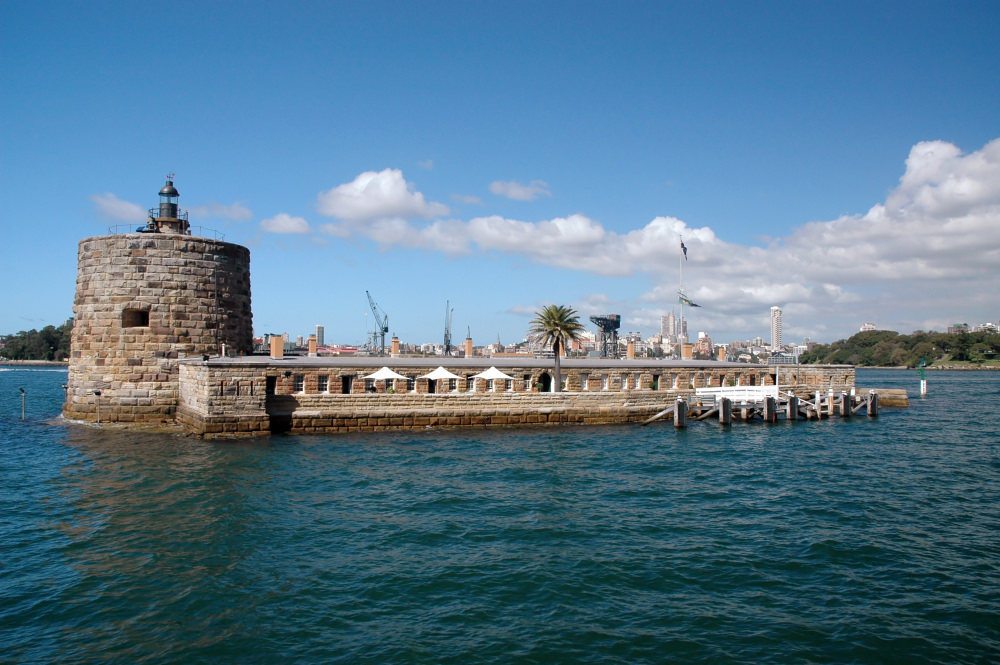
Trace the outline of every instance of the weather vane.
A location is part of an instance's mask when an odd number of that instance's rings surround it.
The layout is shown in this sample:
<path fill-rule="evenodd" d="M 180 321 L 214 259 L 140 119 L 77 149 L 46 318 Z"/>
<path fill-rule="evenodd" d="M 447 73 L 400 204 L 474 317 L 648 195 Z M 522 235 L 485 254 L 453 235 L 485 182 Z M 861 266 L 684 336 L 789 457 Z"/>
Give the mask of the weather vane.
<path fill-rule="evenodd" d="M 175 174 L 174 172 L 171 172 L 166 175 L 166 179 L 171 181 L 174 180 Z"/>

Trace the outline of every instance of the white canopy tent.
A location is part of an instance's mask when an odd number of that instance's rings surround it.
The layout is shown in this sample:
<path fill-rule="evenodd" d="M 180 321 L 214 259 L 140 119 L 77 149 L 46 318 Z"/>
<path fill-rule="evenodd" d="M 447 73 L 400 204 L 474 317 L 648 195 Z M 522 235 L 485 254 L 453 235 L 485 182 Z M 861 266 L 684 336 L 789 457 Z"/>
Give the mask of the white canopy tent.
<path fill-rule="evenodd" d="M 513 380 L 513 377 L 505 374 L 492 365 L 488 370 L 475 375 L 471 378 L 494 379 L 500 379 Z"/>
<path fill-rule="evenodd" d="M 384 380 L 395 379 L 409 379 L 407 377 L 397 373 L 387 367 L 383 367 L 375 373 L 362 377 L 365 379 Z"/>
<path fill-rule="evenodd" d="M 460 379 L 463 378 L 447 370 L 441 366 L 428 374 L 417 377 L 423 379 L 439 380 L 452 379 Z"/>

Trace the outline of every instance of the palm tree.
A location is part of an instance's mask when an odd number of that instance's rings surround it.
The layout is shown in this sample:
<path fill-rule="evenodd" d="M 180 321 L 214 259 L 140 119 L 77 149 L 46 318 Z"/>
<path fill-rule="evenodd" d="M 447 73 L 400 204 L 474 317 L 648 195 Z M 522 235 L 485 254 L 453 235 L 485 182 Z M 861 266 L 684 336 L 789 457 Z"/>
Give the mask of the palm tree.
<path fill-rule="evenodd" d="M 579 339 L 580 333 L 584 331 L 584 326 L 580 322 L 576 311 L 569 307 L 554 305 L 549 305 L 536 313 L 536 317 L 530 323 L 530 332 L 546 345 L 551 343 L 555 356 L 555 380 L 553 392 L 561 392 L 561 356 L 568 342 Z"/>

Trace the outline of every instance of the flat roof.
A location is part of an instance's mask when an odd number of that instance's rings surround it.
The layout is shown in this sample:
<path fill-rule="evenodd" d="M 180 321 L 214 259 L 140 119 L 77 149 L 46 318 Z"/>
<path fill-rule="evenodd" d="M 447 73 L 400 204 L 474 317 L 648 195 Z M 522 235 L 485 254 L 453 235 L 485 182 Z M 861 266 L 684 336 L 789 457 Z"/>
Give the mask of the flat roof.
<path fill-rule="evenodd" d="M 500 368 L 534 368 L 545 369 L 554 367 L 554 358 L 527 356 L 522 358 L 506 357 L 401 357 L 377 356 L 286 356 L 276 359 L 265 355 L 236 357 L 211 357 L 206 361 L 201 357 L 182 358 L 179 362 L 197 363 L 206 362 L 209 366 L 222 365 L 245 365 L 275 367 L 332 368 L 355 367 L 377 369 L 384 366 L 395 368 L 433 369 L 439 366 L 458 369 L 483 369 L 493 366 Z M 756 368 L 764 370 L 774 369 L 773 365 L 725 362 L 705 360 L 649 359 L 564 358 L 560 366 L 566 369 L 611 369 L 625 371 L 632 369 L 689 369 L 700 370 L 751 369 Z"/>

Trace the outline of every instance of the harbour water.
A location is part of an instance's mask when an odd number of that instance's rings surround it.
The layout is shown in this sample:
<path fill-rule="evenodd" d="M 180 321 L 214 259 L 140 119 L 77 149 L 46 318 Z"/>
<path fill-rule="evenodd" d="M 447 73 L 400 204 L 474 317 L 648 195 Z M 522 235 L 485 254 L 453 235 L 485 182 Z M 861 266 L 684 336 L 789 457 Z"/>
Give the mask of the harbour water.
<path fill-rule="evenodd" d="M 61 370 L 0 369 L 0 663 L 661 663 L 989 663 L 1000 659 L 1000 372 L 928 372 L 929 396 L 919 399 L 917 372 L 858 371 L 858 385 L 909 389 L 911 407 L 881 410 L 879 418 L 766 424 L 695 423 L 683 432 L 666 425 L 524 430 L 437 431 L 341 436 L 284 436 L 250 441 L 220 442 L 70 424 L 57 420 L 66 374 Z M 26 390 L 26 419 L 22 421 L 20 387 Z"/>

